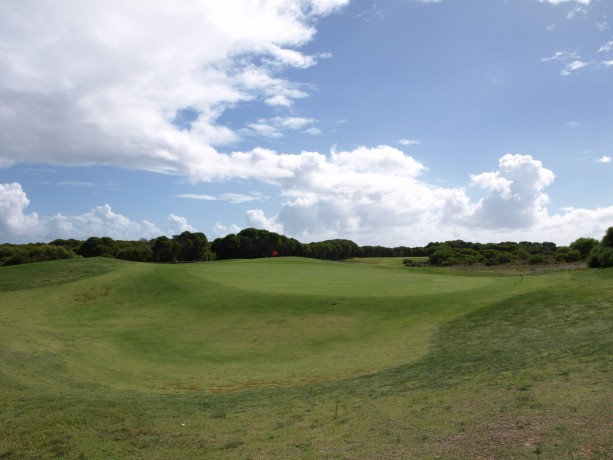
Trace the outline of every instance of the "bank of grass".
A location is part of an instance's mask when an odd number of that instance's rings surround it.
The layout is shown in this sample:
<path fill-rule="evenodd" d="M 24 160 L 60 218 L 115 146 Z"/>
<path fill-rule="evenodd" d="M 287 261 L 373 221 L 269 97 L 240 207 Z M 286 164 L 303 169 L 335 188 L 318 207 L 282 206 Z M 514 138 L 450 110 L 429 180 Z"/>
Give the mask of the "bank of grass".
<path fill-rule="evenodd" d="M 609 458 L 610 450 L 611 379 L 613 271 L 607 270 L 488 277 L 481 275 L 398 268 L 392 269 L 288 258 L 181 265 L 149 265 L 112 261 L 94 276 L 59 285 L 42 283 L 30 272 L 31 289 L 12 290 L 0 281 L 3 302 L 0 311 L 0 422 L 5 431 L 0 438 L 1 458 L 436 458 Z M 0 268 L 0 280 L 12 277 L 12 267 Z M 37 276 L 50 279 L 43 263 Z M 69 264 L 52 265 L 56 274 Z M 109 262 L 92 259 L 93 265 Z"/>

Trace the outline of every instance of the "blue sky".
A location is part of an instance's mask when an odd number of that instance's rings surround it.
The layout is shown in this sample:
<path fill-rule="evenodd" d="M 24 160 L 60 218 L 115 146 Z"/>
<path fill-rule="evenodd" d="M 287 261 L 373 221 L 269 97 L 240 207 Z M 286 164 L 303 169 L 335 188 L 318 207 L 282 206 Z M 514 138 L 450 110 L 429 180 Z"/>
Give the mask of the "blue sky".
<path fill-rule="evenodd" d="M 613 221 L 613 3 L 609 0 L 392 0 L 382 1 L 310 0 L 140 2 L 63 0 L 52 5 L 44 1 L 9 2 L 0 20 L 0 243 L 109 235 L 119 239 L 147 238 L 189 230 L 204 232 L 210 240 L 252 226 L 280 232 L 304 242 L 347 237 L 360 244 L 417 245 L 458 238 L 470 241 L 552 241 L 564 245 L 581 236 L 600 238 Z"/>

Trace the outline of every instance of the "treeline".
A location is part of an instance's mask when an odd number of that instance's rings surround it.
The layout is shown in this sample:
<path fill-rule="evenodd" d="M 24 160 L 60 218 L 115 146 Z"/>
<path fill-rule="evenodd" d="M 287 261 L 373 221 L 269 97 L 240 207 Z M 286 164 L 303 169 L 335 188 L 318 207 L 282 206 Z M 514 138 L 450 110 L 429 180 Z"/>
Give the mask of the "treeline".
<path fill-rule="evenodd" d="M 579 238 L 567 246 L 558 246 L 551 242 L 536 243 L 534 242 L 472 243 L 459 240 L 430 243 L 423 248 L 423 255 L 428 257 L 428 265 L 444 266 L 482 264 L 489 266 L 507 264 L 546 264 L 583 261 L 587 261 L 588 267 L 595 268 L 613 267 L 613 227 L 610 227 L 601 241 L 591 238 Z M 407 258 L 404 262 L 407 266 L 419 265 L 421 263 Z"/>
<path fill-rule="evenodd" d="M 18 245 L 12 244 L 0 244 L 0 265 L 13 265 L 26 263 L 78 257 L 95 257 L 100 256 L 142 262 L 177 262 L 214 260 L 215 256 L 211 251 L 209 242 L 203 233 L 184 232 L 171 238 L 162 236 L 149 240 L 144 239 L 133 241 L 115 240 L 109 237 L 91 237 L 84 241 L 73 239 L 57 239 L 47 244 L 39 243 Z"/>
<path fill-rule="evenodd" d="M 276 256 L 295 256 L 333 260 L 342 260 L 353 257 L 405 257 L 405 265 L 409 266 L 422 263 L 409 258 L 428 257 L 428 264 L 440 266 L 475 264 L 496 265 L 514 263 L 541 264 L 586 260 L 589 267 L 604 267 L 613 266 L 613 226 L 600 242 L 592 238 L 579 238 L 568 246 L 557 246 L 552 242 L 535 243 L 531 242 L 473 243 L 460 240 L 430 243 L 423 247 L 405 247 L 359 246 L 351 240 L 337 239 L 305 244 L 274 232 L 251 228 L 210 241 L 202 232 L 186 232 L 170 237 L 162 236 L 149 240 L 143 239 L 136 241 L 113 240 L 109 237 L 91 237 L 84 241 L 73 239 L 57 239 L 49 243 L 15 244 L 0 244 L 0 266 L 78 257 L 92 257 L 101 256 L 141 262 L 191 262 L 230 259 L 249 259 Z"/>
<path fill-rule="evenodd" d="M 304 244 L 295 239 L 273 232 L 252 228 L 242 230 L 236 234 L 231 234 L 213 241 L 211 247 L 218 260 L 229 259 L 249 259 L 276 256 L 295 256 L 333 260 L 341 260 L 358 256 L 359 245 L 349 240 L 337 239 Z"/>
<path fill-rule="evenodd" d="M 429 264 L 440 266 L 483 264 L 487 266 L 517 263 L 524 264 L 542 264 L 566 262 L 573 262 L 585 260 L 593 246 L 598 243 L 596 239 L 586 238 L 581 238 L 568 246 L 558 246 L 554 243 L 550 242 L 537 243 L 533 242 L 519 242 L 485 243 L 487 244 L 466 242 L 459 240 L 437 243 L 429 243 L 425 248 L 425 255 L 429 257 Z"/>

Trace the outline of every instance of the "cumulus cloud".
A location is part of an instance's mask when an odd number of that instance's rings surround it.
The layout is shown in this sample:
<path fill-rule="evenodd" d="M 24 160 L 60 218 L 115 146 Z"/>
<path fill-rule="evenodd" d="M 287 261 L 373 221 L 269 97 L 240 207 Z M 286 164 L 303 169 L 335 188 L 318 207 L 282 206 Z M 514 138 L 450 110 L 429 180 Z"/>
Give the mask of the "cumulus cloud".
<path fill-rule="evenodd" d="M 241 231 L 243 229 L 236 224 L 228 225 L 230 226 L 225 225 L 220 222 L 216 222 L 213 227 L 212 230 L 214 237 L 223 237 L 229 234 L 235 234 Z"/>
<path fill-rule="evenodd" d="M 473 241 L 533 240 L 550 241 L 566 244 L 581 236 L 600 237 L 613 217 L 613 207 L 594 210 L 572 209 L 553 215 L 547 209 L 548 197 L 544 190 L 556 179 L 554 173 L 529 155 L 506 155 L 500 158 L 497 170 L 471 175 L 469 185 L 483 189 L 487 195 L 476 202 L 470 199 L 468 189 L 435 187 L 420 178 L 426 167 L 411 157 L 388 145 L 370 149 L 362 147 L 353 151 L 333 152 L 327 157 L 312 157 L 308 167 L 301 166 L 298 174 L 278 178 L 278 182 L 287 198 L 278 213 L 269 216 L 261 209 L 251 209 L 245 215 L 247 225 L 264 228 L 291 236 L 303 241 L 314 241 L 342 237 L 351 239 L 361 244 L 410 244 L 417 245 L 432 241 L 458 238 Z M 581 218 L 590 219 L 580 226 Z"/>
<path fill-rule="evenodd" d="M 28 207 L 30 202 L 19 183 L 12 183 L 8 184 L 0 184 L 0 237 L 8 239 L 10 238 L 34 235 L 39 225 L 39 221 L 37 213 L 26 214 L 24 209 Z"/>
<path fill-rule="evenodd" d="M 195 233 L 196 229 L 190 225 L 185 217 L 178 216 L 172 213 L 168 216 L 168 220 L 170 223 L 170 227 L 167 233 L 173 235 L 182 233 L 186 231 Z"/>
<path fill-rule="evenodd" d="M 597 162 L 602 163 L 609 163 L 613 160 L 612 159 L 610 156 L 604 155 L 602 157 L 597 160 Z"/>
<path fill-rule="evenodd" d="M 347 4 L 349 0 L 316 0 L 297 2 L 289 0 L 212 2 L 200 0 L 185 0 L 180 8 L 161 2 L 130 3 L 117 0 L 94 4 L 71 0 L 58 5 L 37 0 L 28 2 L 11 2 L 4 6 L 0 22 L 0 143 L 3 147 L 0 168 L 21 162 L 75 165 L 104 164 L 184 175 L 197 179 L 223 174 L 217 166 L 227 162 L 217 149 L 235 142 L 240 135 L 219 121 L 223 113 L 241 102 L 260 101 L 276 107 L 290 107 L 296 99 L 308 94 L 300 84 L 278 77 L 279 71 L 287 67 L 303 68 L 314 65 L 323 54 L 309 56 L 300 49 L 313 38 L 316 18 L 330 13 Z M 251 128 L 271 137 L 277 136 L 276 130 L 255 124 Z M 186 112 L 193 115 L 187 123 L 177 123 Z"/>
<path fill-rule="evenodd" d="M 542 191 L 545 187 L 552 183 L 555 177 L 553 172 L 543 167 L 542 163 L 528 155 L 513 155 L 507 154 L 500 159 L 498 171 L 479 174 L 471 176 L 471 183 L 483 188 L 490 192 L 487 198 L 481 200 L 475 208 L 474 213 L 464 220 L 469 225 L 488 228 L 529 228 L 546 212 L 544 206 L 548 201 L 548 196 Z"/>
<path fill-rule="evenodd" d="M 262 228 L 291 236 L 305 242 L 334 238 L 349 238 L 360 244 L 417 245 L 456 238 L 473 241 L 536 240 L 566 244 L 581 236 L 600 237 L 613 220 L 613 206 L 599 209 L 566 209 L 553 214 L 547 209 L 548 197 L 545 190 L 555 179 L 554 173 L 530 155 L 505 155 L 501 157 L 495 170 L 474 174 L 467 178 L 467 188 L 452 188 L 433 185 L 424 179 L 425 165 L 397 149 L 384 145 L 372 148 L 360 147 L 350 151 L 331 151 L 328 155 L 312 152 L 289 155 L 262 149 L 234 154 L 232 177 L 240 175 L 279 187 L 284 201 L 278 211 L 268 214 L 261 209 L 249 209 L 245 215 L 245 226 Z M 43 236 L 84 238 L 94 235 L 105 235 L 121 239 L 151 238 L 163 234 L 154 224 L 146 221 L 136 222 L 104 205 L 82 215 L 43 217 L 27 212 L 28 198 L 19 184 L 5 184 L 0 189 L 0 235 L 6 240 L 41 240 Z M 206 200 L 225 200 L 235 203 L 245 203 L 256 195 L 224 193 L 217 195 L 184 194 L 183 198 Z M 184 217 L 171 214 L 168 219 L 170 226 L 168 235 L 195 230 Z M 215 237 L 236 232 L 242 228 L 236 224 L 217 222 L 212 230 Z M 478 200 L 471 199 L 471 190 L 482 189 L 486 195 Z M 601 162 L 611 161 L 603 156 Z M 269 175 L 260 175 L 265 169 Z"/>
<path fill-rule="evenodd" d="M 160 235 L 161 231 L 152 223 L 145 220 L 141 222 L 134 222 L 124 215 L 114 212 L 108 204 L 96 207 L 90 211 L 80 215 L 68 216 L 58 213 L 49 217 L 40 217 L 36 212 L 28 213 L 26 209 L 30 202 L 25 192 L 19 183 L 0 184 L 0 240 L 15 242 L 41 241 L 58 238 L 72 238 L 83 239 L 93 236 L 108 236 L 118 239 L 127 239 L 150 238 Z"/>
<path fill-rule="evenodd" d="M 37 235 L 44 235 L 45 239 L 64 238 L 70 238 L 85 239 L 91 236 L 107 236 L 117 239 L 129 239 L 150 238 L 161 235 L 161 231 L 152 223 L 148 221 L 136 222 L 121 214 L 114 212 L 109 204 L 104 204 L 93 209 L 89 212 L 80 215 L 66 216 L 59 213 L 48 218 L 40 219 L 39 225 L 36 229 Z"/>
<path fill-rule="evenodd" d="M 284 227 L 273 219 L 267 218 L 262 210 L 250 210 L 246 212 L 246 219 L 248 223 L 249 227 L 263 229 L 275 232 L 282 232 Z"/>

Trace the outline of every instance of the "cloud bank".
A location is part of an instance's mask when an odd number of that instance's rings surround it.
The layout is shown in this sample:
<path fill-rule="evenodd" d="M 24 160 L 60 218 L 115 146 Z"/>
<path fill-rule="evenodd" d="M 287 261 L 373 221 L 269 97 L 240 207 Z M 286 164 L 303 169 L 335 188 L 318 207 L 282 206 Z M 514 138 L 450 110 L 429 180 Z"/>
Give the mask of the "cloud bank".
<path fill-rule="evenodd" d="M 309 168 L 300 169 L 300 174 L 291 180 L 283 179 L 279 181 L 288 199 L 276 216 L 266 216 L 262 210 L 251 210 L 247 215 L 247 224 L 285 233 L 305 241 L 344 237 L 363 244 L 405 244 L 418 245 L 437 240 L 462 239 L 473 241 L 500 240 L 542 240 L 566 244 L 581 236 L 600 237 L 613 221 L 613 206 L 594 210 L 567 209 L 561 214 L 550 214 L 546 206 L 550 197 L 543 190 L 554 181 L 555 174 L 529 155 L 504 155 L 499 161 L 498 170 L 471 175 L 468 188 L 449 188 L 433 186 L 419 177 L 425 169 L 424 165 L 398 150 L 388 146 L 380 146 L 372 149 L 360 148 L 350 152 L 333 152 L 329 158 L 321 158 Z M 471 198 L 469 191 L 476 187 L 485 190 L 486 196 L 476 201 Z"/>
<path fill-rule="evenodd" d="M 85 239 L 91 236 L 110 236 L 116 239 L 127 239 L 152 238 L 163 233 L 158 227 L 149 221 L 135 222 L 123 215 L 113 211 L 110 205 L 106 204 L 97 207 L 81 215 L 67 216 L 58 213 L 52 216 L 41 217 L 36 213 L 27 213 L 27 208 L 30 202 L 19 183 L 0 184 L 0 241 L 22 242 L 43 241 L 59 238 L 70 238 Z"/>
<path fill-rule="evenodd" d="M 554 173 L 529 155 L 505 155 L 499 160 L 497 169 L 472 175 L 467 179 L 467 187 L 457 188 L 434 186 L 422 178 L 426 169 L 423 164 L 398 149 L 384 145 L 373 148 L 360 147 L 352 151 L 331 152 L 327 155 L 311 152 L 294 155 L 285 155 L 265 150 L 235 155 L 244 166 L 236 170 L 252 172 L 249 177 L 277 186 L 285 200 L 276 214 L 268 215 L 261 209 L 249 209 L 245 215 L 245 225 L 282 233 L 305 242 L 336 238 L 349 238 L 360 244 L 421 245 L 431 241 L 462 239 L 470 241 L 553 241 L 559 244 L 567 244 L 579 237 L 600 237 L 613 222 L 613 206 L 591 210 L 568 208 L 554 215 L 547 210 L 548 197 L 544 190 L 556 179 Z M 124 239 L 151 238 L 165 233 L 149 221 L 135 222 L 113 211 L 107 203 L 81 215 L 41 217 L 27 211 L 29 200 L 19 183 L 0 184 L 0 238 L 7 240 L 42 240 L 46 238 L 84 238 L 95 235 Z M 197 230 L 182 217 L 170 213 L 166 235 Z M 244 197 L 225 194 L 218 197 L 203 195 L 186 195 L 182 198 L 212 200 L 223 199 L 238 203 L 247 201 Z M 236 232 L 242 227 L 238 224 L 218 222 L 212 230 L 214 236 L 223 236 L 223 232 Z M 481 191 L 486 195 L 478 199 L 471 198 L 471 193 Z M 264 171 L 275 172 L 265 176 Z"/>

